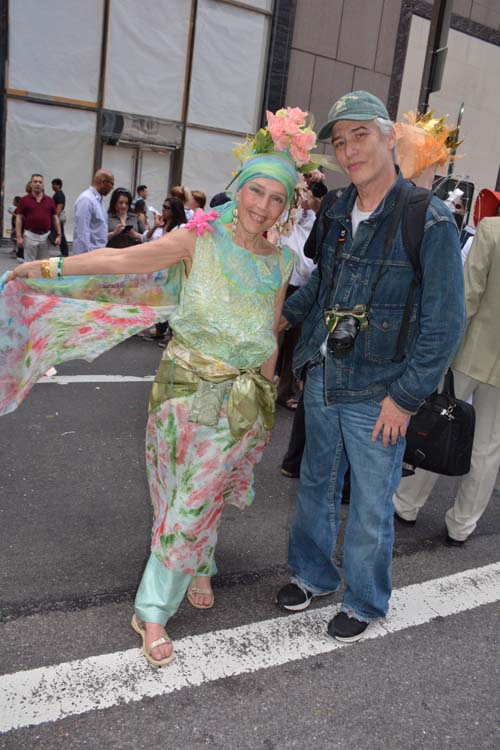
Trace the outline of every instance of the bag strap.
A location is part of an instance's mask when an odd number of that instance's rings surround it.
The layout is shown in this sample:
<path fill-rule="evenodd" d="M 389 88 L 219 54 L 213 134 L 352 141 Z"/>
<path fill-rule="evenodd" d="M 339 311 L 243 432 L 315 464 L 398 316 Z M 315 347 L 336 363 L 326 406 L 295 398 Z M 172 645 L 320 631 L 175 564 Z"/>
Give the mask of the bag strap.
<path fill-rule="evenodd" d="M 402 237 L 404 246 L 415 273 L 418 285 L 420 285 L 421 281 L 420 249 L 423 238 L 425 226 L 425 217 L 428 206 L 432 197 L 432 191 L 412 185 L 409 192 L 402 227 Z"/>
<path fill-rule="evenodd" d="M 327 210 L 333 206 L 337 199 L 335 191 L 331 191 L 323 198 L 319 214 L 316 219 L 315 223 L 307 240 L 304 247 L 304 254 L 308 257 L 313 258 L 317 265 L 319 261 L 319 254 L 334 219 L 326 214 Z M 321 238 L 318 244 L 316 241 L 318 232 L 319 228 Z"/>
<path fill-rule="evenodd" d="M 366 314 L 370 311 L 377 286 L 383 274 L 387 260 L 390 254 L 397 231 L 404 214 L 408 199 L 409 189 L 404 182 L 400 191 L 396 198 L 384 243 L 383 258 L 381 263 L 375 280 L 372 285 L 369 299 L 366 305 Z"/>
<path fill-rule="evenodd" d="M 456 398 L 455 394 L 454 383 L 454 377 L 452 369 L 448 368 L 447 372 L 446 372 L 441 393 L 447 396 L 452 398 Z"/>
<path fill-rule="evenodd" d="M 410 324 L 413 295 L 414 289 L 420 286 L 422 278 L 420 260 L 420 250 L 425 228 L 425 215 L 432 196 L 432 191 L 412 185 L 408 193 L 403 213 L 402 228 L 402 238 L 404 247 L 414 271 L 414 277 L 409 286 L 404 312 L 398 336 L 395 354 L 392 361 L 401 363 L 404 359 Z"/>

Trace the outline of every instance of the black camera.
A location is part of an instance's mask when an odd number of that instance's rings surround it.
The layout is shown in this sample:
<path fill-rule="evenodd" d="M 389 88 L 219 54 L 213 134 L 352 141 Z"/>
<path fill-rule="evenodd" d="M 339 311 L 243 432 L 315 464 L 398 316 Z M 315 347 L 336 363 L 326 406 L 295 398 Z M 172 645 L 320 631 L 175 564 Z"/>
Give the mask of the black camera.
<path fill-rule="evenodd" d="M 352 350 L 357 336 L 360 330 L 365 330 L 368 326 L 368 320 L 366 314 L 366 309 L 364 305 L 357 305 L 352 308 L 345 309 L 345 308 L 336 307 L 332 310 L 325 311 L 325 320 L 329 333 L 327 341 L 328 347 L 335 358 L 342 358 L 347 356 Z"/>

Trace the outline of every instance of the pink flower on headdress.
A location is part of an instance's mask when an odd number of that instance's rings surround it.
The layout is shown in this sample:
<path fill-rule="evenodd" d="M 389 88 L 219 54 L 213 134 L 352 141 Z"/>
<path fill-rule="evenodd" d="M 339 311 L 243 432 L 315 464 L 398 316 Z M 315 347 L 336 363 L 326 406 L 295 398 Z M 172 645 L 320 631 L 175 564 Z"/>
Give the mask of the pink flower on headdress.
<path fill-rule="evenodd" d="M 298 166 L 301 166 L 307 163 L 310 159 L 309 153 L 312 148 L 314 148 L 316 140 L 316 135 L 313 133 L 303 132 L 290 139 L 291 141 L 289 149 L 291 158 L 295 161 Z"/>
<path fill-rule="evenodd" d="M 286 147 L 288 138 L 285 128 L 285 119 L 268 111 L 267 113 L 268 129 L 273 141 L 276 150 L 284 150 Z"/>
<path fill-rule="evenodd" d="M 193 217 L 186 223 L 185 227 L 186 229 L 195 230 L 197 236 L 200 236 L 207 232 L 213 233 L 214 229 L 209 223 L 219 217 L 219 213 L 213 209 L 210 210 L 205 214 L 202 209 L 197 209 L 194 213 Z"/>
<path fill-rule="evenodd" d="M 314 148 L 316 141 L 316 134 L 309 128 L 305 127 L 307 115 L 299 107 L 278 110 L 275 114 L 267 110 L 267 128 L 271 136 L 276 151 L 284 151 L 288 149 L 291 157 L 299 167 L 309 162 L 309 151 Z"/>
<path fill-rule="evenodd" d="M 303 111 L 298 107 L 293 108 L 287 108 L 288 120 L 289 122 L 293 122 L 299 128 L 304 126 L 306 122 L 307 113 Z"/>

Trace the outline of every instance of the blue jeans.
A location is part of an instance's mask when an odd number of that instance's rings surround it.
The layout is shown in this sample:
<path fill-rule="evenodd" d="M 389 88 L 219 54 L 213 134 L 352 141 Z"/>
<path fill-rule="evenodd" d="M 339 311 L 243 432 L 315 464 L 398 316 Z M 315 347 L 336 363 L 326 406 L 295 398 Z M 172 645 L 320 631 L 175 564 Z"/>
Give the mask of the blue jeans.
<path fill-rule="evenodd" d="M 342 580 L 333 560 L 340 523 L 340 510 L 343 480 L 349 464 L 351 471 L 351 497 L 344 542 L 343 570 L 346 587 L 341 610 L 365 622 L 386 616 L 391 592 L 391 564 L 394 533 L 392 496 L 400 481 L 405 439 L 399 438 L 396 446 L 383 447 L 380 433 L 376 442 L 372 442 L 371 434 L 380 411 L 380 404 L 375 401 L 326 405 L 324 397 L 324 367 L 316 366 L 308 371 L 304 394 L 306 429 L 306 444 L 301 466 L 297 504 L 289 541 L 289 564 L 294 573 L 294 580 L 315 593 L 336 592 Z"/>

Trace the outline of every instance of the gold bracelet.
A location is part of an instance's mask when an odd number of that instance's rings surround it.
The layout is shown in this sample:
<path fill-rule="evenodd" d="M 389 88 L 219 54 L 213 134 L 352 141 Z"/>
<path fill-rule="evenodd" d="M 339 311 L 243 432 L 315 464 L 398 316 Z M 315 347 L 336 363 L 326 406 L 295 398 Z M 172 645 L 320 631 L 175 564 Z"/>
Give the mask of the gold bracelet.
<path fill-rule="evenodd" d="M 44 278 L 49 278 L 51 277 L 50 270 L 50 261 L 48 260 L 42 260 L 41 263 L 40 267 L 41 271 L 41 277 Z"/>
<path fill-rule="evenodd" d="M 49 274 L 50 278 L 57 278 L 58 272 L 58 260 L 60 260 L 56 257 L 54 257 L 49 259 Z"/>

